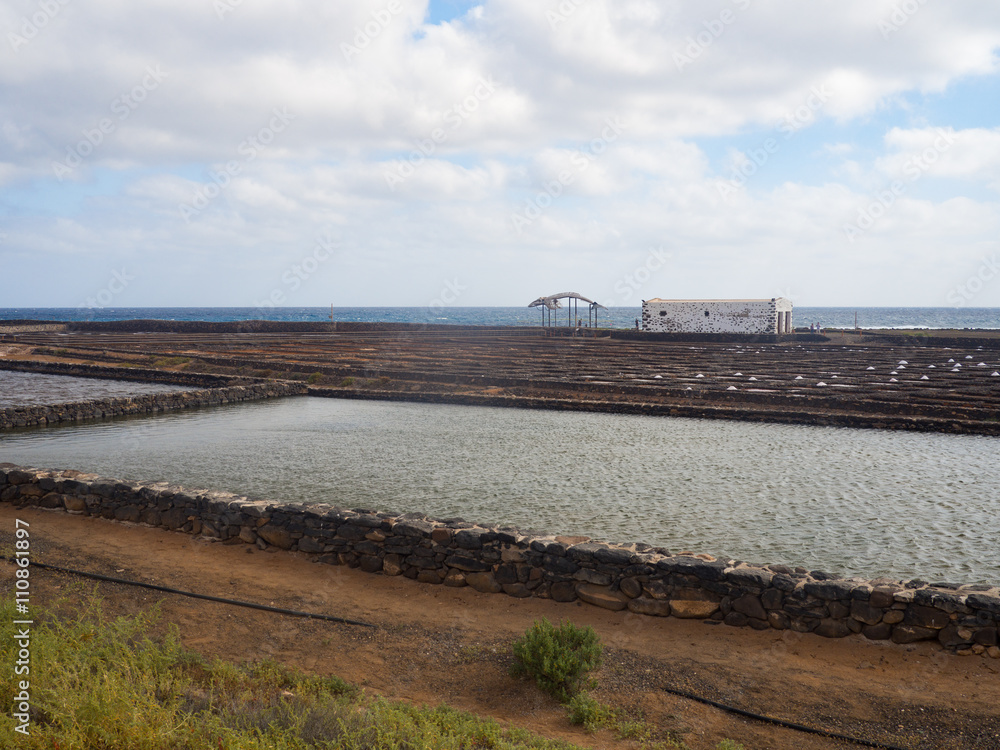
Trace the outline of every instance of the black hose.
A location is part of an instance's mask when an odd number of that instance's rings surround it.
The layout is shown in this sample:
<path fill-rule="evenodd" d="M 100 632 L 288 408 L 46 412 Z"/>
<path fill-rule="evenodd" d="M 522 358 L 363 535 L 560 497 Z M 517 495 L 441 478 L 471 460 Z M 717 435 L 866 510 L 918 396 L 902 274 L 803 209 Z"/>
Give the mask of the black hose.
<path fill-rule="evenodd" d="M 376 628 L 375 624 L 322 614 L 305 612 L 237 600 L 190 592 L 159 585 L 123 579 L 31 561 L 30 566 L 48 570 L 76 575 L 102 581 L 134 586 L 199 599 L 292 616 L 308 618 L 372 628 Z M 0 555 L 0 559 L 14 562 L 10 558 Z"/>
<path fill-rule="evenodd" d="M 663 686 L 662 691 L 711 706 L 735 714 L 758 721 L 797 731 L 845 741 L 882 750 L 908 750 L 897 746 L 858 738 L 838 733 L 807 726 L 759 714 L 715 701 L 686 692 Z"/>

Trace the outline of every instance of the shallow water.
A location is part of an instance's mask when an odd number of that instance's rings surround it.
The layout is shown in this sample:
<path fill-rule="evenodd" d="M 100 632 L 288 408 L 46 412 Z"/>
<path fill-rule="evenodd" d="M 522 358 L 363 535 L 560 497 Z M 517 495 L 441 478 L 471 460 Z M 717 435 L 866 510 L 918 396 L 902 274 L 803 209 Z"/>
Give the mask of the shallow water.
<path fill-rule="evenodd" d="M 84 400 L 131 396 L 174 391 L 193 390 L 188 387 L 164 384 L 66 376 L 0 370 L 0 408 L 68 403 Z"/>
<path fill-rule="evenodd" d="M 0 435 L 0 460 L 49 468 L 75 468 L 128 479 L 169 481 L 193 487 L 221 489 L 282 501 L 312 501 L 499 523 L 620 542 L 643 541 L 677 551 L 688 549 L 757 562 L 798 565 L 842 574 L 989 583 L 999 583 L 1000 475 L 995 438 L 650 417 L 360 401 L 301 397 L 109 422 L 21 431 Z"/>

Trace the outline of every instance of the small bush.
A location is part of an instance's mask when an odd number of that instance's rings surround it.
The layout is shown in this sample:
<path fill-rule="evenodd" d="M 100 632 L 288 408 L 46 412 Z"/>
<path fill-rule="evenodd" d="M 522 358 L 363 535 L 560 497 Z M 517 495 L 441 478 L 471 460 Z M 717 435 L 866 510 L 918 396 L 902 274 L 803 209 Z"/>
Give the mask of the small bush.
<path fill-rule="evenodd" d="M 343 387 L 350 387 L 354 385 L 355 381 L 355 377 L 344 377 L 340 384 Z"/>
<path fill-rule="evenodd" d="M 323 373 L 319 372 L 315 372 L 310 374 L 307 380 L 307 384 L 313 385 L 317 384 L 323 377 Z"/>
<path fill-rule="evenodd" d="M 607 727 L 614 723 L 616 718 L 614 711 L 608 706 L 599 702 L 589 694 L 585 692 L 579 692 L 570 699 L 567 705 L 569 720 L 571 724 L 584 726 L 588 731 L 595 731 L 602 727 Z"/>
<path fill-rule="evenodd" d="M 563 703 L 568 703 L 572 697 L 591 685 L 587 678 L 588 673 L 601 665 L 603 647 L 592 627 L 578 627 L 569 622 L 563 623 L 557 628 L 544 618 L 540 622 L 536 621 L 513 646 L 515 661 L 511 672 L 516 676 L 529 676 L 534 678 L 539 687 Z"/>

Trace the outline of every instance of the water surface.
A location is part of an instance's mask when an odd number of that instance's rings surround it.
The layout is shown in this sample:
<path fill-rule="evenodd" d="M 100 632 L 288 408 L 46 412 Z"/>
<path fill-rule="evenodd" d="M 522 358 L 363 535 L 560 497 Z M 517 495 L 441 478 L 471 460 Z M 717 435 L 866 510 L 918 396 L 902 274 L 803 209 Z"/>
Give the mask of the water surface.
<path fill-rule="evenodd" d="M 49 468 L 73 468 L 137 480 L 167 480 L 189 486 L 222 489 L 286 502 L 311 501 L 499 523 L 620 542 L 642 541 L 675 551 L 694 550 L 756 562 L 792 564 L 848 575 L 1000 583 L 1000 474 L 997 438 L 669 418 L 343 400 L 300 397 L 141 418 L 0 433 L 0 460 Z"/>
<path fill-rule="evenodd" d="M 190 387 L 165 384 L 89 378 L 0 370 L 0 408 L 19 406 L 31 406 L 67 403 L 85 400 L 144 395 L 144 394 L 194 390 Z"/>

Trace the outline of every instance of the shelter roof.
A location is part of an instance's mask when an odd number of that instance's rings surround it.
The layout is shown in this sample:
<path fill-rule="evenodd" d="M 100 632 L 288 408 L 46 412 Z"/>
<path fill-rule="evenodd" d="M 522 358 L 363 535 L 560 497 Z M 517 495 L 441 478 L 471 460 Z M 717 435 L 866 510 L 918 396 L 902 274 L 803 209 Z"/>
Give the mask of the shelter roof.
<path fill-rule="evenodd" d="M 532 307 L 544 306 L 549 309 L 557 309 L 563 307 L 557 300 L 569 298 L 581 300 L 587 303 L 603 309 L 607 309 L 606 307 L 575 292 L 565 292 L 537 298 L 527 306 Z"/>

